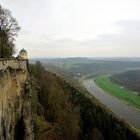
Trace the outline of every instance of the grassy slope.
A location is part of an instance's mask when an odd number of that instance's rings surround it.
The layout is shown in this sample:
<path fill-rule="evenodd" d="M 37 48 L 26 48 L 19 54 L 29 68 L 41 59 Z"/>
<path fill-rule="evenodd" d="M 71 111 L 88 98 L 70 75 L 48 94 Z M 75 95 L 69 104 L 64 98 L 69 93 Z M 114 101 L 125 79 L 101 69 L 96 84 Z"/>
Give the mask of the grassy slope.
<path fill-rule="evenodd" d="M 140 110 L 140 97 L 135 95 L 131 92 L 128 90 L 124 88 L 120 88 L 122 87 L 110 81 L 107 75 L 101 75 L 97 77 L 96 81 L 95 81 L 97 85 L 104 89 L 105 91 L 121 100 L 126 102 L 129 105 L 136 108 L 136 109 Z"/>

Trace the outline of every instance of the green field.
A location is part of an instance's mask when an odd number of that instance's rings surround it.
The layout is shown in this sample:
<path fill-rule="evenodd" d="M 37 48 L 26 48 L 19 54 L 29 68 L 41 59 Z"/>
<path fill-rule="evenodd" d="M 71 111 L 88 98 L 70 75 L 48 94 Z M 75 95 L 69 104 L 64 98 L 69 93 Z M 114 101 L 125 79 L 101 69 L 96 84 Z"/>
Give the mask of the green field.
<path fill-rule="evenodd" d="M 95 83 L 105 91 L 110 94 L 114 96 L 128 104 L 128 105 L 133 107 L 140 111 L 140 96 L 134 95 L 132 92 L 125 88 L 123 88 L 119 85 L 116 84 L 111 81 L 110 80 L 107 75 L 101 75 L 97 77 L 95 81 Z"/>

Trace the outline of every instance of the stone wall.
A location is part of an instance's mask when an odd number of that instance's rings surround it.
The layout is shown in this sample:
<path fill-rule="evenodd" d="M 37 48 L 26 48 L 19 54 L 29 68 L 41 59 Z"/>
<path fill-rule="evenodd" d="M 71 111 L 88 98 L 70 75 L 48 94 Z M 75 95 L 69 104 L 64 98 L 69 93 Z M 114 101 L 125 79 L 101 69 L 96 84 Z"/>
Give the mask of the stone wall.
<path fill-rule="evenodd" d="M 27 61 L 29 60 L 16 59 L 12 58 L 14 59 L 0 59 L 0 70 L 5 70 L 9 67 L 13 69 L 19 69 L 27 71 Z"/>

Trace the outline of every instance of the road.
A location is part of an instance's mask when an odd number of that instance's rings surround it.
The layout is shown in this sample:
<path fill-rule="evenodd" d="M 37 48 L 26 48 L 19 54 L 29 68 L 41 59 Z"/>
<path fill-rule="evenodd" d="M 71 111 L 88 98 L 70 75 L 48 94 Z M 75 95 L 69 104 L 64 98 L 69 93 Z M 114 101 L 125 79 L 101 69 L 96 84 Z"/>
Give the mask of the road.
<path fill-rule="evenodd" d="M 87 90 L 96 98 L 105 105 L 113 112 L 119 116 L 120 118 L 124 119 L 124 120 L 132 125 L 137 128 L 140 129 L 140 112 L 139 112 L 125 104 L 125 103 L 122 102 L 118 99 L 108 94 L 103 90 L 96 85 L 94 81 L 94 79 L 86 79 L 82 81 L 84 82 L 83 83 Z"/>

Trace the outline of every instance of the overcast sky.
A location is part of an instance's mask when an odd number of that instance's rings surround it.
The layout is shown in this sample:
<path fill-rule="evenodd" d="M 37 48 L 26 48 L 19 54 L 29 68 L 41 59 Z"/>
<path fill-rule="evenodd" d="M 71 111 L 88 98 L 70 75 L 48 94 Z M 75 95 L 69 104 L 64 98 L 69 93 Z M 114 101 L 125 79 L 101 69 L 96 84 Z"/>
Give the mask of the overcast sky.
<path fill-rule="evenodd" d="M 37 0 L 0 0 L 0 4 L 7 8 L 11 10 L 14 17 L 16 17 L 18 22 L 21 27 L 16 43 L 17 50 L 24 48 L 28 51 L 30 57 L 72 57 L 76 56 L 81 57 L 127 57 L 140 57 L 140 0 Z"/>

